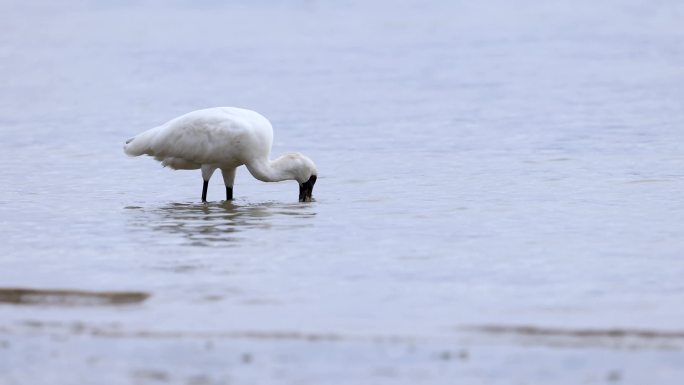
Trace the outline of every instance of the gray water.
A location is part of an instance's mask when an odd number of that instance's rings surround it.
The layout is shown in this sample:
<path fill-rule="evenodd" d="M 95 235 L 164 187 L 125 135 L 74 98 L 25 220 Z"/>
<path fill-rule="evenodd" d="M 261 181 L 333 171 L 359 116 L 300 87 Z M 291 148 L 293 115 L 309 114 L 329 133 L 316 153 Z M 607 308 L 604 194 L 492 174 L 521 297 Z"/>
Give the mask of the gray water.
<path fill-rule="evenodd" d="M 425 2 L 419 1 L 191 1 L 65 2 L 5 0 L 0 5 L 0 235 L 0 384 L 197 384 L 417 384 L 627 383 L 681 384 L 684 379 L 684 145 L 684 3 L 674 0 Z M 274 155 L 299 150 L 316 161 L 320 173 L 312 204 L 297 203 L 297 183 L 264 184 L 239 169 L 232 203 L 224 202 L 221 177 L 211 180 L 208 205 L 199 203 L 202 181 L 198 171 L 168 171 L 150 158 L 127 158 L 122 151 L 124 139 L 190 110 L 221 105 L 246 107 L 263 113 L 275 125 Z M 111 291 L 140 293 L 132 303 L 114 303 Z M 15 288 L 44 291 L 17 298 Z"/>

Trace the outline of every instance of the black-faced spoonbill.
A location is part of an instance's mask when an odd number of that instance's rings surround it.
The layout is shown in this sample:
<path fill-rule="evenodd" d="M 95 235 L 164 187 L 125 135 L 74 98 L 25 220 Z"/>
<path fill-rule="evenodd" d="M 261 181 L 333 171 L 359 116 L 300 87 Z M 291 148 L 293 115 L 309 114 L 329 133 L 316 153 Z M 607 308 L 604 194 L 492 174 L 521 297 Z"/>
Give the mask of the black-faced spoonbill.
<path fill-rule="evenodd" d="M 308 202 L 312 201 L 312 191 L 317 178 L 317 170 L 313 161 L 305 155 L 298 153 L 292 153 L 281 156 L 273 160 L 269 159 L 273 138 L 273 131 L 270 123 L 265 117 L 254 111 L 232 107 L 215 107 L 191 112 L 171 120 L 164 124 L 144 132 L 126 141 L 124 148 L 125 153 L 131 156 L 150 155 L 167 167 L 177 170 L 181 169 L 188 170 L 201 169 L 203 181 L 202 201 L 206 203 L 206 198 L 209 180 L 216 169 L 221 169 L 226 189 L 226 200 L 233 200 L 233 187 L 236 168 L 244 164 L 256 179 L 266 182 L 275 182 L 287 180 L 296 180 L 299 184 L 299 202 Z"/>

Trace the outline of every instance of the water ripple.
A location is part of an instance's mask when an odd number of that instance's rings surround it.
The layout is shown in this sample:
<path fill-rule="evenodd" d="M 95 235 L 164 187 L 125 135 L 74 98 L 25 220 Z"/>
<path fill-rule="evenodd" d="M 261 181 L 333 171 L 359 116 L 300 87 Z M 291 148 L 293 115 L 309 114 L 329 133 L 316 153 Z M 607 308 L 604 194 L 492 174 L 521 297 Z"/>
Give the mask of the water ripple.
<path fill-rule="evenodd" d="M 248 204 L 228 202 L 212 203 L 179 203 L 175 202 L 159 206 L 148 207 L 130 206 L 125 208 L 131 211 L 130 226 L 138 231 L 147 229 L 175 237 L 181 236 L 182 243 L 197 246 L 229 246 L 241 241 L 245 232 L 252 231 L 279 229 L 290 229 L 312 226 L 311 219 L 317 214 L 311 204 L 270 202 Z"/>

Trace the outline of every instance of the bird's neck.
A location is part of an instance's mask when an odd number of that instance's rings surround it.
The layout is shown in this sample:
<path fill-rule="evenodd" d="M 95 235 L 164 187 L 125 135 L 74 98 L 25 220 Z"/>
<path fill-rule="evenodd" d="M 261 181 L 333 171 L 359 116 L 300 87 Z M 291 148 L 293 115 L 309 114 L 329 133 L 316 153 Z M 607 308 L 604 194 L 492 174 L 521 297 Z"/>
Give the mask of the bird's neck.
<path fill-rule="evenodd" d="M 258 159 L 246 164 L 246 166 L 251 174 L 257 179 L 266 182 L 277 182 L 287 180 L 295 179 L 287 163 L 287 161 L 283 156 L 274 160 L 269 160 L 268 158 Z"/>

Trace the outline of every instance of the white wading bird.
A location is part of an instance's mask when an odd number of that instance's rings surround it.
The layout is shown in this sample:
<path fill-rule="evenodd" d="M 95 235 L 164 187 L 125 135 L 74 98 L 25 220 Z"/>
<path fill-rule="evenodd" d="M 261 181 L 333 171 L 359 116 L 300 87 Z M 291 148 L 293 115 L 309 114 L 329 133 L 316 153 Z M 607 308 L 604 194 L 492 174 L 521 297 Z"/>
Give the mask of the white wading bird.
<path fill-rule="evenodd" d="M 269 159 L 273 138 L 272 126 L 266 118 L 254 111 L 232 107 L 215 107 L 191 112 L 171 120 L 164 124 L 144 132 L 126 141 L 124 152 L 132 157 L 146 154 L 152 156 L 166 167 L 189 170 L 201 169 L 203 180 L 202 202 L 206 202 L 208 183 L 215 169 L 221 169 L 226 189 L 226 200 L 232 200 L 236 168 L 244 164 L 256 179 L 266 182 L 275 182 L 287 180 L 296 180 L 299 184 L 299 202 L 308 202 L 312 200 L 312 191 L 317 178 L 317 170 L 313 161 L 301 153 L 290 153 L 273 160 Z"/>

